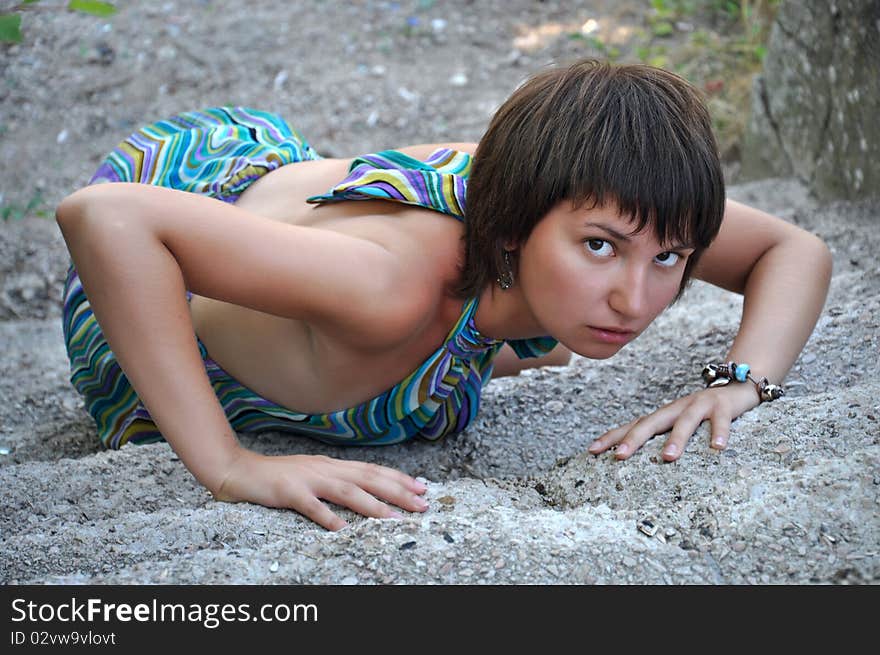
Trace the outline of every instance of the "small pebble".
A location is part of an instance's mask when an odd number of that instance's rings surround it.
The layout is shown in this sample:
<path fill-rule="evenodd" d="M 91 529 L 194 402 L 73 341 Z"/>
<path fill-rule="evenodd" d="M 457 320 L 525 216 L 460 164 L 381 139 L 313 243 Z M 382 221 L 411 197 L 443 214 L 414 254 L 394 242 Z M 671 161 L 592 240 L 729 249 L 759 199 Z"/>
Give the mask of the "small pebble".
<path fill-rule="evenodd" d="M 11 451 L 9 448 L 5 447 L 0 447 L 0 455 L 9 455 Z"/>
<path fill-rule="evenodd" d="M 288 72 L 285 70 L 281 70 L 275 77 L 273 81 L 273 90 L 278 91 L 282 89 L 284 85 L 288 78 Z"/>
<path fill-rule="evenodd" d="M 655 535 L 658 529 L 657 524 L 651 519 L 647 518 L 638 522 L 637 526 L 640 531 L 650 537 Z"/>
<path fill-rule="evenodd" d="M 599 24 L 597 20 L 590 18 L 582 25 L 580 30 L 582 34 L 587 35 L 592 33 L 598 30 Z"/>
<path fill-rule="evenodd" d="M 275 560 L 270 566 L 269 568 L 270 572 L 277 572 L 279 568 L 279 563 Z"/>
<path fill-rule="evenodd" d="M 398 88 L 398 95 L 403 99 L 408 102 L 413 102 L 417 100 L 419 96 L 418 93 L 413 92 L 402 86 Z"/>
<path fill-rule="evenodd" d="M 731 547 L 733 551 L 739 553 L 743 552 L 747 547 L 747 543 L 740 541 L 738 541 L 733 543 Z"/>
<path fill-rule="evenodd" d="M 467 76 L 463 73 L 460 72 L 455 74 L 449 78 L 449 83 L 453 86 L 465 86 L 468 82 Z"/>

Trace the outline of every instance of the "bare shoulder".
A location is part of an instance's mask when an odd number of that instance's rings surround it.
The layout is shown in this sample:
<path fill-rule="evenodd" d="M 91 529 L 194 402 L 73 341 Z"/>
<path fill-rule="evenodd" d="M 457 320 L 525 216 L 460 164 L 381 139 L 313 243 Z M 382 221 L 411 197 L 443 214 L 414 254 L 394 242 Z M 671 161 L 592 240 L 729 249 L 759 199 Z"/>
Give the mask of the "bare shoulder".
<path fill-rule="evenodd" d="M 429 312 L 438 292 L 438 282 L 430 276 L 433 261 L 419 265 L 419 250 L 411 236 L 371 240 L 366 234 L 296 225 L 269 219 L 241 207 L 199 195 L 150 185 L 115 183 L 87 187 L 66 199 L 58 210 L 66 225 L 80 224 L 94 236 L 95 249 L 123 238 L 155 238 L 171 253 L 181 270 L 186 287 L 195 294 L 286 319 L 293 319 L 353 344 L 381 347 L 403 339 Z M 127 207 L 125 220 L 120 220 L 118 206 Z M 381 232 L 380 217 L 371 226 Z M 368 232 L 371 225 L 364 224 L 362 232 Z M 89 220 L 74 220 L 80 214 Z"/>

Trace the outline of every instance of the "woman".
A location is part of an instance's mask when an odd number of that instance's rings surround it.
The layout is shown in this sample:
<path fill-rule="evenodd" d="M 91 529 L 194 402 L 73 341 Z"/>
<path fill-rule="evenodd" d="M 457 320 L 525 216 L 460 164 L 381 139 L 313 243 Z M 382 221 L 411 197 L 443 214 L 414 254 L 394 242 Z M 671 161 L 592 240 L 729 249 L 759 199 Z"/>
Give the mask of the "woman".
<path fill-rule="evenodd" d="M 331 530 L 346 524 L 322 499 L 375 518 L 401 516 L 389 506 L 423 512 L 425 485 L 391 468 L 318 456 L 267 457 L 245 450 L 237 443 L 235 430 L 286 430 L 335 443 L 383 444 L 419 436 L 434 439 L 463 430 L 478 411 L 481 388 L 492 374 L 513 374 L 525 366 L 567 362 L 570 350 L 589 358 L 609 358 L 646 328 L 696 277 L 745 296 L 742 325 L 726 358 L 751 365 L 714 365 L 706 370 L 714 384 L 601 436 L 589 449 L 596 454 L 616 445 L 616 457 L 623 460 L 653 436 L 670 430 L 663 458 L 675 461 L 702 420 L 711 420 L 712 447 L 724 448 L 732 419 L 781 393 L 779 384 L 798 356 L 822 309 L 830 277 L 831 257 L 821 240 L 770 215 L 724 199 L 724 185 L 708 114 L 696 90 L 671 73 L 645 66 L 619 66 L 588 60 L 537 73 L 497 111 L 480 143 L 411 146 L 351 159 L 323 159 L 276 115 L 240 108 L 218 108 L 186 114 L 145 127 L 114 150 L 92 182 L 60 203 L 56 216 L 73 260 L 65 291 L 64 325 L 73 378 L 106 446 L 165 438 L 196 478 L 218 498 L 294 509 Z"/>

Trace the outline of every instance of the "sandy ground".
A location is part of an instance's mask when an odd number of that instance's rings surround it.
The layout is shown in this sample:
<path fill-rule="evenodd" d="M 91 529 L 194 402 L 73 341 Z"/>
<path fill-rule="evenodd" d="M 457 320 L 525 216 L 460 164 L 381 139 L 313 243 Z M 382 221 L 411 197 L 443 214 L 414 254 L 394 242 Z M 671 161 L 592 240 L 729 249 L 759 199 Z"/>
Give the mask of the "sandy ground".
<path fill-rule="evenodd" d="M 607 3 L 459 2 L 300 3 L 296 15 L 282 2 L 252 3 L 245 24 L 231 2 L 120 3 L 123 11 L 111 22 L 59 12 L 39 13 L 23 27 L 30 42 L 2 52 L 3 88 L 0 94 L 0 190 L 4 207 L 34 205 L 26 218 L 0 224 L 0 567 L 1 582 L 370 583 L 875 583 L 880 575 L 880 386 L 874 373 L 880 335 L 880 202 L 816 205 L 807 189 L 785 179 L 732 187 L 729 194 L 822 235 L 835 255 L 832 289 L 818 327 L 786 382 L 788 395 L 737 420 L 728 450 L 714 452 L 703 427 L 676 464 L 661 463 L 657 438 L 625 463 L 585 454 L 586 445 L 603 432 L 698 386 L 701 364 L 722 357 L 736 329 L 742 298 L 698 283 L 640 339 L 609 361 L 577 360 L 567 368 L 543 370 L 489 383 L 481 416 L 466 433 L 438 444 L 416 443 L 377 449 L 341 449 L 274 434 L 240 435 L 248 446 L 266 453 L 312 452 L 384 463 L 429 479 L 430 511 L 397 522 L 345 516 L 353 525 L 340 533 L 326 533 L 293 512 L 212 502 L 164 443 L 101 453 L 92 424 L 70 384 L 60 325 L 60 292 L 68 259 L 55 223 L 39 215 L 88 178 L 103 154 L 136 125 L 184 110 L 217 104 L 245 104 L 281 112 L 325 155 L 351 154 L 409 143 L 478 139 L 491 112 L 529 71 L 552 59 L 584 55 L 582 42 L 565 35 L 593 17 L 609 29 L 639 18 Z M 651 538 L 637 528 L 648 517 L 660 528 Z M 643 361 L 666 362 L 647 370 Z"/>

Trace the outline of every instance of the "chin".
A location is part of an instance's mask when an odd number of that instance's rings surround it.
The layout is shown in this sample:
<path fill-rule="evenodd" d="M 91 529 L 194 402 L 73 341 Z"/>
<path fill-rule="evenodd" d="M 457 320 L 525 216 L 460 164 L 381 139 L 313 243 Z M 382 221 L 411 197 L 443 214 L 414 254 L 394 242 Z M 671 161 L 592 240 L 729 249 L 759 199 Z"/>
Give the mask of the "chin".
<path fill-rule="evenodd" d="M 583 345 L 579 347 L 574 347 L 563 342 L 559 342 L 580 356 L 590 359 L 599 360 L 609 359 L 619 352 L 626 344 L 619 345 L 611 344 L 598 344 L 592 343 Z"/>

